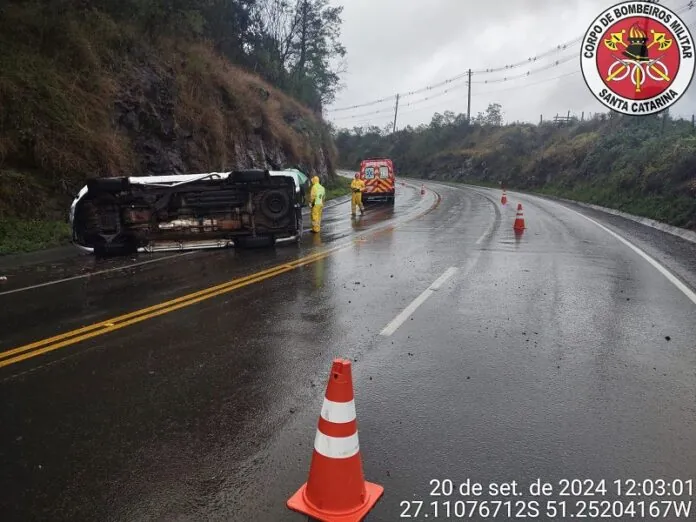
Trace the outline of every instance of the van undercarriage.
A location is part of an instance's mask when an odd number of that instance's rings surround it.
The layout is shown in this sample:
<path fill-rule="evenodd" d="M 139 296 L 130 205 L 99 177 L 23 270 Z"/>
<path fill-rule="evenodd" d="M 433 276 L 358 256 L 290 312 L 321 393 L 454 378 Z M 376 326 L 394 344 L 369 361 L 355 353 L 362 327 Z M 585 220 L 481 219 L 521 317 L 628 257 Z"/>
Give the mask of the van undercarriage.
<path fill-rule="evenodd" d="M 212 173 L 196 175 L 103 178 L 90 180 L 72 205 L 71 216 L 75 244 L 98 255 L 125 255 L 139 251 L 149 251 L 196 248 L 224 247 L 232 243 L 238 246 L 257 244 L 273 245 L 277 239 L 299 237 L 302 230 L 302 201 L 292 177 L 271 176 L 268 171 L 247 170 L 227 173 Z"/>

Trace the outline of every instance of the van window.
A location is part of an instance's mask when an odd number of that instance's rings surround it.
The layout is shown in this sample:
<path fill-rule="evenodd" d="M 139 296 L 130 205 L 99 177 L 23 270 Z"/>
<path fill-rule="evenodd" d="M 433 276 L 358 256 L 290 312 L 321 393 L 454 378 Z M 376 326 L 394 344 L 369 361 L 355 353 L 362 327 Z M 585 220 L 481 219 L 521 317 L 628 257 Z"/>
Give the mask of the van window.
<path fill-rule="evenodd" d="M 373 179 L 374 177 L 374 168 L 372 167 L 369 167 L 365 168 L 365 178 L 368 179 Z"/>
<path fill-rule="evenodd" d="M 382 178 L 384 179 L 389 177 L 389 171 L 388 167 L 384 166 L 383 166 L 381 167 L 380 168 L 380 178 Z"/>

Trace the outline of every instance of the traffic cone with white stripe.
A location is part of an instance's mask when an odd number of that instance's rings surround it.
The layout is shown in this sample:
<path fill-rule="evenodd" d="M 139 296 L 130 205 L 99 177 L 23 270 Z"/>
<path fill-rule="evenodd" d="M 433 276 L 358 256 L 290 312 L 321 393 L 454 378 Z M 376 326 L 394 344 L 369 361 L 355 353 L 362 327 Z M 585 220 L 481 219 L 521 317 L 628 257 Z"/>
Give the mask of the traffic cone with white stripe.
<path fill-rule="evenodd" d="M 425 193 L 425 189 L 424 184 L 422 184 L 421 189 L 421 195 L 424 195 Z"/>
<path fill-rule="evenodd" d="M 507 199 L 506 191 L 504 189 L 503 191 L 502 197 L 501 199 L 501 203 L 502 205 L 506 205 L 508 200 Z"/>
<path fill-rule="evenodd" d="M 351 361 L 342 359 L 334 359 L 316 434 L 308 481 L 287 501 L 288 508 L 323 522 L 360 522 L 374 506 L 385 491 L 382 486 L 365 481 L 359 447 L 352 378 Z"/>
<path fill-rule="evenodd" d="M 525 222 L 523 215 L 522 203 L 518 203 L 517 212 L 515 221 L 513 226 L 515 233 L 519 234 L 523 233 L 526 227 Z"/>

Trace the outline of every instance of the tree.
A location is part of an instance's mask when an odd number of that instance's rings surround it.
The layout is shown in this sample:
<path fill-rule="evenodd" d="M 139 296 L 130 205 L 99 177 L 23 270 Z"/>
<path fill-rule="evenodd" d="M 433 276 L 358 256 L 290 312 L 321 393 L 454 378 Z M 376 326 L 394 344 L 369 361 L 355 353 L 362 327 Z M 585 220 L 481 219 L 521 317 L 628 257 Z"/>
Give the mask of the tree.
<path fill-rule="evenodd" d="M 496 126 L 500 126 L 503 124 L 502 111 L 502 106 L 497 103 L 491 103 L 487 108 L 484 121 L 489 125 Z"/>
<path fill-rule="evenodd" d="M 294 56 L 296 60 L 293 72 L 294 81 L 296 82 L 295 89 L 300 98 L 314 108 L 318 108 L 333 101 L 340 80 L 339 75 L 340 64 L 337 68 L 332 65 L 332 61 L 345 57 L 346 51 L 339 40 L 340 34 L 342 7 L 332 7 L 328 5 L 328 0 L 298 0 L 299 22 L 298 36 L 294 43 Z"/>
<path fill-rule="evenodd" d="M 345 56 L 346 51 L 339 40 L 340 35 L 342 7 L 333 7 L 328 5 L 328 0 L 294 0 L 294 4 L 288 0 L 259 0 L 255 19 L 259 34 L 255 52 L 258 56 L 256 61 L 261 73 L 319 113 L 323 106 L 332 102 L 338 89 L 342 67 L 340 60 Z"/>

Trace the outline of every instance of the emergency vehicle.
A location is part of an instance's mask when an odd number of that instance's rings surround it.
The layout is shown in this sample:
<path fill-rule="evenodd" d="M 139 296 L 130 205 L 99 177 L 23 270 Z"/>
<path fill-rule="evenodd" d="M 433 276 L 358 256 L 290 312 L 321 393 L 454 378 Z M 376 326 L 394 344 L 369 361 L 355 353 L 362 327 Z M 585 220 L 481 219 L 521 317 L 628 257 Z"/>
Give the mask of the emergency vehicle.
<path fill-rule="evenodd" d="M 362 198 L 362 202 L 379 201 L 385 201 L 391 204 L 395 203 L 395 173 L 392 160 L 383 158 L 377 159 L 367 159 L 362 161 L 360 165 L 360 178 L 364 181 L 366 186 Z"/>

